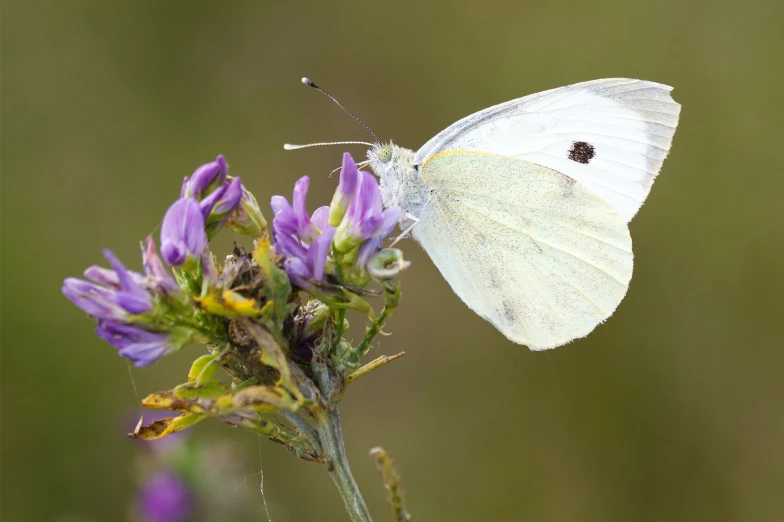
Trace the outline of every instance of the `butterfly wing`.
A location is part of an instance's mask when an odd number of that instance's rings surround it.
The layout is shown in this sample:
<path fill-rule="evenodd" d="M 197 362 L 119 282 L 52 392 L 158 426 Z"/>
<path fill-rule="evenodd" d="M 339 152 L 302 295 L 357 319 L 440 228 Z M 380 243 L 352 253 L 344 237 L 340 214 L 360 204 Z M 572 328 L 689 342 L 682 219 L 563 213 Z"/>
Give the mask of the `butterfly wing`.
<path fill-rule="evenodd" d="M 628 223 L 646 198 L 668 152 L 678 122 L 680 107 L 670 96 L 671 87 L 653 82 L 628 79 L 602 79 L 549 90 L 490 107 L 458 121 L 431 139 L 416 153 L 415 160 L 419 165 L 436 153 L 453 150 L 472 150 L 516 157 L 556 170 L 588 186 L 609 203 Z"/>
<path fill-rule="evenodd" d="M 489 321 L 511 340 L 537 350 L 552 348 L 588 334 L 601 322 L 611 315 L 626 293 L 634 265 L 627 224 L 609 204 L 590 190 L 566 176 L 548 168 L 515 158 L 468 151 L 455 151 L 433 155 L 421 168 L 422 181 L 431 188 L 430 199 L 412 233 L 422 245 L 454 290 L 470 308 Z"/>

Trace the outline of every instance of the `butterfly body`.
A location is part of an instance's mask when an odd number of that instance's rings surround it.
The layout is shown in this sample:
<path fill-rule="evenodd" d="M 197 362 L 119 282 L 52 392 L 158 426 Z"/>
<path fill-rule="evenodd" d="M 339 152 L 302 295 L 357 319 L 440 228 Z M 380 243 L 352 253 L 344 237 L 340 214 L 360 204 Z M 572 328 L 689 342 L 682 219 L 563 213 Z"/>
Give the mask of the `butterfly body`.
<path fill-rule="evenodd" d="M 470 115 L 440 132 L 416 152 L 391 144 L 378 144 L 368 151 L 369 165 L 379 177 L 384 206 L 400 206 L 404 212 L 400 225 L 419 241 L 457 294 L 473 309 L 513 341 L 537 350 L 555 347 L 584 336 L 609 317 L 626 294 L 634 263 L 627 223 L 643 203 L 668 152 L 681 107 L 671 99 L 669 86 L 639 80 L 605 79 L 563 87 L 500 104 Z"/>

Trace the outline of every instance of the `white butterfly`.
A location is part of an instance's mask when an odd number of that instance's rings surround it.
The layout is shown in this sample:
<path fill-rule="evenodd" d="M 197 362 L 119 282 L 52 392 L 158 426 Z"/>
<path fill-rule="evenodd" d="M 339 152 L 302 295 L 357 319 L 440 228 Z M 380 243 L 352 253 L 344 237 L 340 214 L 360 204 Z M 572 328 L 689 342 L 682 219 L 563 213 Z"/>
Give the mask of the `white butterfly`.
<path fill-rule="evenodd" d="M 632 245 L 627 224 L 644 202 L 670 148 L 681 106 L 672 100 L 669 86 L 634 79 L 602 79 L 554 89 L 487 108 L 463 119 L 436 135 L 416 152 L 391 144 L 375 144 L 368 152 L 369 165 L 379 177 L 385 206 L 398 205 L 405 211 L 401 224 L 420 242 L 453 289 L 468 306 L 513 341 L 537 350 L 554 348 L 586 335 L 611 315 L 626 294 L 633 267 Z"/>

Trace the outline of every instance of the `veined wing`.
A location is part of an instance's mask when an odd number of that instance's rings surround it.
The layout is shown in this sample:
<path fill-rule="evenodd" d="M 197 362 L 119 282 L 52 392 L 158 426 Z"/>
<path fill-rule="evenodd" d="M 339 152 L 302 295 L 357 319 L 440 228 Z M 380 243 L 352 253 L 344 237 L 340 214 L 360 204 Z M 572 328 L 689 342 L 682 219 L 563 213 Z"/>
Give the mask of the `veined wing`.
<path fill-rule="evenodd" d="M 457 294 L 476 312 L 494 325 L 511 340 L 537 350 L 552 348 L 586 335 L 611 315 L 626 293 L 633 268 L 631 241 L 626 223 L 607 202 L 582 185 L 551 169 L 510 157 L 464 151 L 435 154 L 421 168 L 422 181 L 432 188 L 431 196 L 413 233 Z"/>
<path fill-rule="evenodd" d="M 516 157 L 556 170 L 588 186 L 609 203 L 627 222 L 636 214 L 646 197 L 669 151 L 681 108 L 670 96 L 671 87 L 653 82 L 629 79 L 602 79 L 549 90 L 500 104 L 475 113 L 455 123 L 428 141 L 416 154 L 415 160 L 419 165 L 438 152 L 454 150 L 471 150 Z"/>

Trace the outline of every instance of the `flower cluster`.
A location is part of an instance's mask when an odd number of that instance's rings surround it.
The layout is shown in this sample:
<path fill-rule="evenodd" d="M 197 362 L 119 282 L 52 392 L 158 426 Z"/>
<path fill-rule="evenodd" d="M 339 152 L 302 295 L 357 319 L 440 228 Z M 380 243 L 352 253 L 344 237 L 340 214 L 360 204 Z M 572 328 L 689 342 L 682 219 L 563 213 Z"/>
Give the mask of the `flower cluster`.
<path fill-rule="evenodd" d="M 147 366 L 162 356 L 175 350 L 189 340 L 189 336 L 175 330 L 161 331 L 149 324 L 156 308 L 161 306 L 161 301 L 179 297 L 179 288 L 171 273 L 167 271 L 156 251 L 153 239 L 149 236 L 142 246 L 144 274 L 129 271 L 109 249 L 105 250 L 104 255 L 109 262 L 112 270 L 97 266 L 91 266 L 83 273 L 87 281 L 74 278 L 66 278 L 62 291 L 69 300 L 98 321 L 96 331 L 97 335 L 119 349 L 119 353 L 139 366 Z"/>
<path fill-rule="evenodd" d="M 184 314 L 189 320 L 193 315 L 187 294 L 183 292 L 166 263 L 174 267 L 196 264 L 207 249 L 208 238 L 231 220 L 235 222 L 252 222 L 260 226 L 263 220 L 258 206 L 242 185 L 240 179 L 227 176 L 228 167 L 222 155 L 216 161 L 200 166 L 183 184 L 180 197 L 165 213 L 161 228 L 161 256 L 157 253 L 153 239 L 149 236 L 142 246 L 144 275 L 128 270 L 108 248 L 104 254 L 112 269 L 94 266 L 84 272 L 85 280 L 66 278 L 62 291 L 69 300 L 98 321 L 96 334 L 120 350 L 118 354 L 131 360 L 137 366 L 147 366 L 163 356 L 181 348 L 196 337 L 199 329 L 177 325 L 178 321 L 164 319 L 172 312 Z"/>
<path fill-rule="evenodd" d="M 397 207 L 383 209 L 378 182 L 372 174 L 359 170 L 351 155 L 344 154 L 339 184 L 330 204 L 309 213 L 306 205 L 309 177 L 297 180 L 291 201 L 276 195 L 270 200 L 274 217 L 270 231 L 254 196 L 243 185 L 240 178 L 230 176 L 224 156 L 198 167 L 184 182 L 178 198 L 161 219 L 160 256 L 151 237 L 142 244 L 143 273 L 128 270 L 109 249 L 103 252 L 111 268 L 92 266 L 84 272 L 85 279 L 67 278 L 62 289 L 65 296 L 97 322 L 96 333 L 137 366 L 146 366 L 192 342 L 207 346 L 192 364 L 185 383 L 145 397 L 142 406 L 181 413 L 135 428 L 132 438 L 153 441 L 183 430 L 209 417 L 254 432 L 282 445 L 303 460 L 328 464 L 328 469 L 338 483 L 349 473 L 341 447 L 337 405 L 349 383 L 401 356 L 383 356 L 363 365 L 362 360 L 398 304 L 400 296 L 399 272 L 408 266 L 399 249 L 381 248 L 402 215 Z M 147 518 L 174 521 L 186 516 L 191 504 L 186 490 L 171 474 L 154 477 L 139 509 Z M 210 249 L 210 239 L 227 229 L 253 238 L 252 251 L 236 244 L 232 254 L 220 260 Z M 369 323 L 355 343 L 347 339 L 347 309 L 365 314 Z M 352 494 L 351 508 L 366 511 L 363 502 Z M 383 309 L 376 313 L 369 298 L 383 298 Z M 224 371 L 228 378 L 217 378 L 218 369 Z"/>
<path fill-rule="evenodd" d="M 330 206 L 324 206 L 317 209 L 309 217 L 306 206 L 309 179 L 306 175 L 296 182 L 291 205 L 283 196 L 273 196 L 271 203 L 273 214 L 273 236 L 277 248 L 286 258 L 284 265 L 286 272 L 296 285 L 304 289 L 312 289 L 314 282 L 324 281 L 325 273 L 330 270 L 328 260 L 331 253 L 340 258 L 342 266 L 331 267 L 336 272 L 340 267 L 345 279 L 352 280 L 352 272 L 360 276 L 364 273 L 368 262 L 381 248 L 383 239 L 390 235 L 401 215 L 401 209 L 396 206 L 383 210 L 378 182 L 372 174 L 359 170 L 351 155 L 346 153 L 343 158 L 339 184 Z"/>

